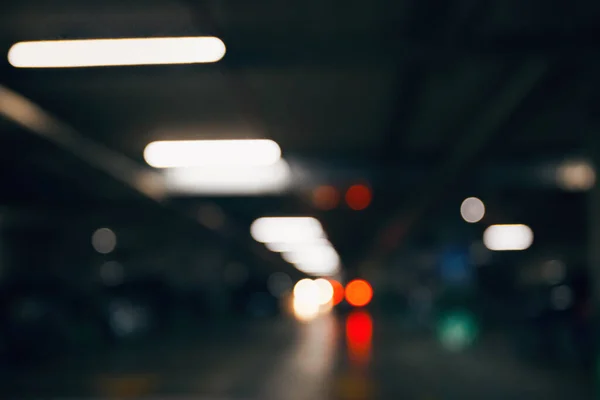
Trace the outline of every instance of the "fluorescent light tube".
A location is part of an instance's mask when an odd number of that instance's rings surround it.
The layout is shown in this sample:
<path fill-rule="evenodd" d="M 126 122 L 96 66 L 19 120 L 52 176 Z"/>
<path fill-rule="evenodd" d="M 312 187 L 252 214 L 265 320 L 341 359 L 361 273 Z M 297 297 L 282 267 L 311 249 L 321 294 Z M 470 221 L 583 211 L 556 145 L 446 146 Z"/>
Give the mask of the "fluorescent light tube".
<path fill-rule="evenodd" d="M 210 63 L 219 61 L 225 55 L 226 49 L 225 45 L 218 37 L 164 37 L 162 38 L 136 38 L 42 41 L 19 42 L 13 45 L 8 52 L 8 60 L 11 65 L 18 68 L 64 68 L 110 66 Z"/>

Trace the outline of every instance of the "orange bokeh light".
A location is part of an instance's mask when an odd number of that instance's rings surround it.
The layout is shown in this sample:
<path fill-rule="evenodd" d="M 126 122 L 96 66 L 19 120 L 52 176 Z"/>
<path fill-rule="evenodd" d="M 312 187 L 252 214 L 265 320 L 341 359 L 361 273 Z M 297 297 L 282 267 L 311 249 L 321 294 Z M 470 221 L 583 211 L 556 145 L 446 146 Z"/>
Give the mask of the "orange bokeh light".
<path fill-rule="evenodd" d="M 346 301 L 352 306 L 361 307 L 367 305 L 371 301 L 373 294 L 372 288 L 368 282 L 359 278 L 348 283 L 346 287 L 345 294 Z"/>
<path fill-rule="evenodd" d="M 372 199 L 372 195 L 371 191 L 366 185 L 352 185 L 347 191 L 345 197 L 346 202 L 351 210 L 359 211 L 367 208 L 370 204 Z"/>
<path fill-rule="evenodd" d="M 339 282 L 335 280 L 331 279 L 329 281 L 331 284 L 333 288 L 333 305 L 337 305 L 343 301 L 344 299 L 344 293 L 345 293 L 343 285 Z"/>
<path fill-rule="evenodd" d="M 320 186 L 315 189 L 312 194 L 312 199 L 314 206 L 322 210 L 329 210 L 333 209 L 337 207 L 340 201 L 340 194 L 336 188 L 332 186 L 324 185 L 325 186 Z"/>

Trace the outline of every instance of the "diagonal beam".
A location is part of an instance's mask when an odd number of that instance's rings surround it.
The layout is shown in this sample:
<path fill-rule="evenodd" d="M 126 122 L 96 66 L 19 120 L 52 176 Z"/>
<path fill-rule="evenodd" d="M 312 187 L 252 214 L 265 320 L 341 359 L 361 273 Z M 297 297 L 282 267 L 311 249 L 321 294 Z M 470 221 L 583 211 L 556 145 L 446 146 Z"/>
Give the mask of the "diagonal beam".
<path fill-rule="evenodd" d="M 66 150 L 90 166 L 105 173 L 152 200 L 160 200 L 164 194 L 159 175 L 155 174 L 122 155 L 80 134 L 68 125 L 59 120 L 25 97 L 5 86 L 0 85 L 0 114 L 10 121 L 34 134 L 43 138 Z"/>
<path fill-rule="evenodd" d="M 477 116 L 466 129 L 464 135 L 455 143 L 455 147 L 439 165 L 412 194 L 402 208 L 394 212 L 383 226 L 379 229 L 375 240 L 368 253 L 367 262 L 382 263 L 392 250 L 406 243 L 406 239 L 414 230 L 423 217 L 436 203 L 456 180 L 464 170 L 465 166 L 490 143 L 503 125 L 543 77 L 547 69 L 547 63 L 540 60 L 527 62 L 517 71 L 496 97 L 491 100 L 485 110 Z"/>

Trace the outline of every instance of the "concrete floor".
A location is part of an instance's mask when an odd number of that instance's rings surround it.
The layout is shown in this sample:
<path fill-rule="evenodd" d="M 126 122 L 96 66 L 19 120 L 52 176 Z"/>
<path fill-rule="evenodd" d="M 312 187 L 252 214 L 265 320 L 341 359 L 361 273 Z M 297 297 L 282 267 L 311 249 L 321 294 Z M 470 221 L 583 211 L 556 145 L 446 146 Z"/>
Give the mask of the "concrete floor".
<path fill-rule="evenodd" d="M 37 368 L 15 368 L 5 371 L 0 379 L 0 398 L 82 398 L 106 399 L 119 398 L 170 399 L 272 399 L 282 400 L 357 399 L 514 399 L 593 399 L 589 383 L 572 370 L 560 371 L 533 366 L 516 360 L 513 354 L 485 339 L 468 351 L 450 352 L 442 348 L 430 335 L 407 333 L 399 326 L 383 319 L 373 318 L 373 335 L 363 330 L 348 337 L 345 317 L 330 315 L 308 323 L 298 323 L 288 319 L 221 323 L 200 331 L 189 331 L 164 340 L 142 343 L 122 344 L 109 351 L 89 351 L 57 358 Z"/>

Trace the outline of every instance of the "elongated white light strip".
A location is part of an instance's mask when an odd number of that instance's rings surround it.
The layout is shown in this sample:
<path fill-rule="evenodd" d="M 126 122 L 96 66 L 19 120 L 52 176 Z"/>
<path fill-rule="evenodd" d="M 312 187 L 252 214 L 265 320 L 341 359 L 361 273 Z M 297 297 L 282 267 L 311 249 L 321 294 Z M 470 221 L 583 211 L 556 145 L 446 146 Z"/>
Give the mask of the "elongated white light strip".
<path fill-rule="evenodd" d="M 326 238 L 320 237 L 304 243 L 300 242 L 295 243 L 277 242 L 269 242 L 264 244 L 270 251 L 278 253 L 284 253 L 293 252 L 306 247 L 311 246 L 317 245 L 328 246 L 332 247 L 332 245 Z"/>
<path fill-rule="evenodd" d="M 251 226 L 251 235 L 257 241 L 263 243 L 271 243 L 275 242 L 292 243 L 310 242 L 317 238 L 324 238 L 324 232 L 320 223 L 317 219 L 310 217 L 263 217 L 254 221 Z"/>
<path fill-rule="evenodd" d="M 251 226 L 251 234 L 254 239 L 264 244 L 272 251 L 281 252 L 283 259 L 292 264 L 299 270 L 307 274 L 318 276 L 327 276 L 334 275 L 339 272 L 340 264 L 340 258 L 330 242 L 326 238 L 324 231 L 319 221 L 311 217 L 264 217 L 256 220 Z"/>
<path fill-rule="evenodd" d="M 329 265 L 337 265 L 339 262 L 339 257 L 332 246 L 316 245 L 309 245 L 300 247 L 292 251 L 283 253 L 283 258 L 287 261 L 294 264 L 310 264 L 323 263 Z"/>
<path fill-rule="evenodd" d="M 524 250 L 530 247 L 533 242 L 533 232 L 529 226 L 521 224 L 516 224 L 512 225 L 491 225 L 484 231 L 483 240 L 484 244 L 489 250 L 498 251 L 517 251 Z"/>
<path fill-rule="evenodd" d="M 290 170 L 286 162 L 282 158 L 275 165 L 247 167 L 241 166 L 225 167 L 172 168 L 164 170 L 163 178 L 166 191 L 170 193 L 195 195 L 199 194 L 206 195 L 257 195 L 282 193 L 289 187 L 291 180 Z"/>
<path fill-rule="evenodd" d="M 72 40 L 19 42 L 13 45 L 8 52 L 8 61 L 12 66 L 20 68 L 68 68 L 79 67 L 148 65 L 205 63 L 217 62 L 225 55 L 226 47 L 218 37 L 174 37 Z"/>
<path fill-rule="evenodd" d="M 298 270 L 307 274 L 317 276 L 331 276 L 337 274 L 339 271 L 339 264 L 331 264 L 322 262 L 312 263 L 308 263 L 305 262 L 301 263 L 297 263 L 293 264 Z"/>
<path fill-rule="evenodd" d="M 144 151 L 144 158 L 149 165 L 156 168 L 195 167 L 204 167 L 211 166 L 218 167 L 241 166 L 248 167 L 273 165 L 281 159 L 281 149 L 276 142 L 266 139 L 248 139 L 244 140 L 203 140 L 181 141 L 158 141 L 148 144 Z"/>

